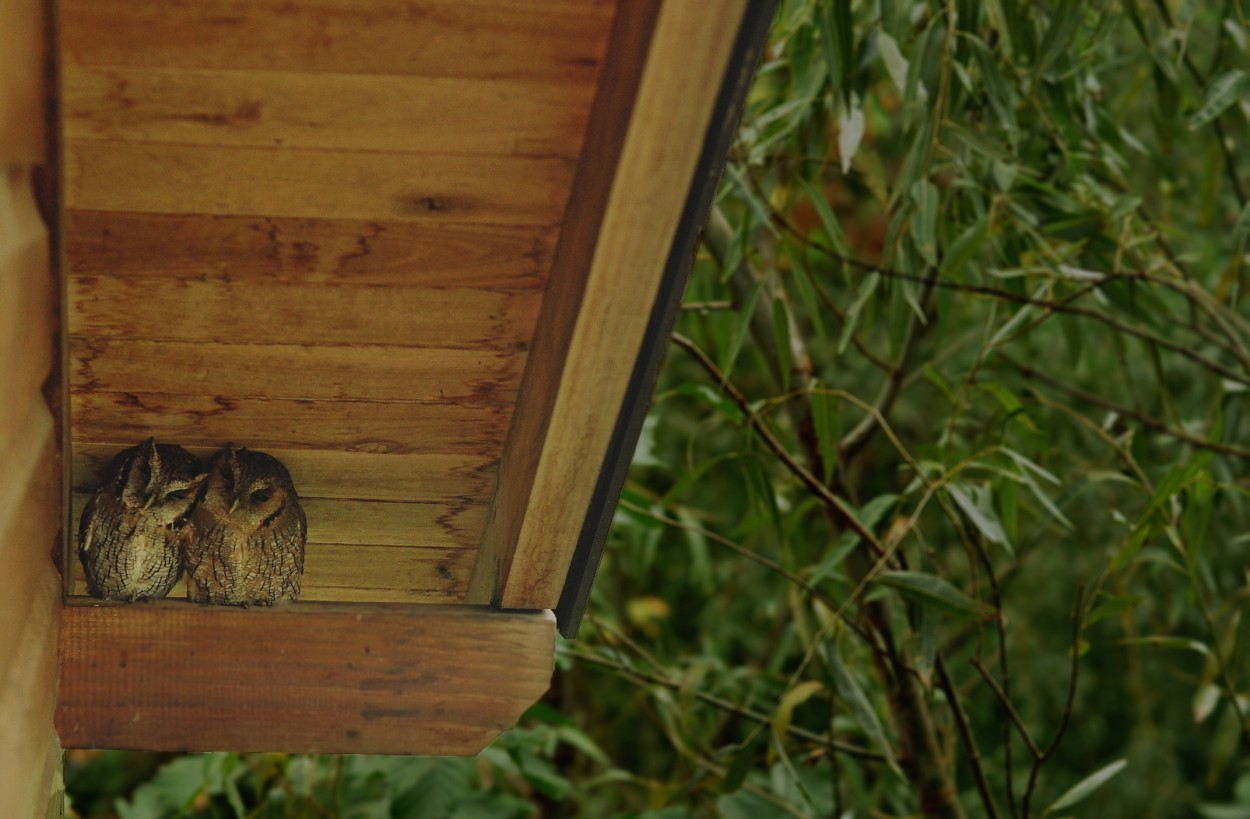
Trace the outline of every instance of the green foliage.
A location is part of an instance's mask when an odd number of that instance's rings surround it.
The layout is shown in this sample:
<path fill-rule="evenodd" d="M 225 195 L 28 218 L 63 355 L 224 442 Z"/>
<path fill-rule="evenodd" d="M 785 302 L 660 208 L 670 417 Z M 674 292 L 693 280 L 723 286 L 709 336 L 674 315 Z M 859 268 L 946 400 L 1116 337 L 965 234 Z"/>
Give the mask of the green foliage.
<path fill-rule="evenodd" d="M 559 646 L 557 679 L 547 703 L 475 761 L 213 755 L 170 759 L 155 772 L 125 773 L 126 758 L 106 755 L 71 771 L 70 791 L 83 816 L 105 814 L 95 793 L 118 794 L 117 816 L 744 816 L 917 815 L 951 784 L 959 806 L 929 812 L 949 816 L 1250 817 L 1250 483 L 1250 330 L 1245 279 L 1250 185 L 1250 10 L 1245 2 L 783 0 L 691 282 L 580 640 Z"/>

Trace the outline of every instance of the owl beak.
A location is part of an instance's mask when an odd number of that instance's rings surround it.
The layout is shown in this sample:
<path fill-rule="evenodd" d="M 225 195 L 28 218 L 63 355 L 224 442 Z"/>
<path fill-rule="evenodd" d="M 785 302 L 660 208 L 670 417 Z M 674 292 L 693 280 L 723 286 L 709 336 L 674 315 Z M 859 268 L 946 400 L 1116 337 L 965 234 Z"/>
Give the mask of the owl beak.
<path fill-rule="evenodd" d="M 155 499 L 155 494 L 149 494 L 143 508 L 146 511 L 153 503 Z"/>
<path fill-rule="evenodd" d="M 233 513 L 237 508 L 240 502 L 239 498 L 235 497 L 232 502 L 228 510 L 227 514 L 229 515 Z"/>

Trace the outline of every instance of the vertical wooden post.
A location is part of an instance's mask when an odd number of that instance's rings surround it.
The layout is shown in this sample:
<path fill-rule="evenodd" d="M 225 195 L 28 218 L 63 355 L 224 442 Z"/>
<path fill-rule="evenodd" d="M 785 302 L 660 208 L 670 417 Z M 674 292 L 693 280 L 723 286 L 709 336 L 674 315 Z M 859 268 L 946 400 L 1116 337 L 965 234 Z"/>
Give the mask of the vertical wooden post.
<path fill-rule="evenodd" d="M 20 818 L 54 815 L 60 810 L 49 802 L 60 782 L 59 743 L 52 724 L 57 684 L 57 637 L 61 597 L 60 582 L 51 556 L 62 541 L 62 493 L 58 425 L 43 390 L 55 370 L 58 292 L 50 260 L 48 232 L 38 211 L 33 188 L 34 170 L 48 160 L 46 121 L 45 42 L 46 5 L 40 0 L 5 0 L 0 3 L 0 465 L 0 651 L 0 816 Z"/>

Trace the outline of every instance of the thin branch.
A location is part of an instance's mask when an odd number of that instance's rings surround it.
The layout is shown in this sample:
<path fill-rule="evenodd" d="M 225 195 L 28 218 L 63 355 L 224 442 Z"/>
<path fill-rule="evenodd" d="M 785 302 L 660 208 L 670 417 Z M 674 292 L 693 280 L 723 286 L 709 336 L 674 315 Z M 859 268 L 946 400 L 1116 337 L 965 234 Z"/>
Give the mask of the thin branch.
<path fill-rule="evenodd" d="M 1041 767 L 1050 757 L 1058 746 L 1067 729 L 1073 710 L 1079 674 L 1081 615 L 1085 586 L 1082 582 L 1078 588 L 1072 616 L 1071 665 L 1068 693 L 1059 724 L 1051 741 L 1035 760 L 1030 770 L 1027 784 L 1022 799 L 1024 819 L 1030 818 L 1030 803 Z"/>
<path fill-rule="evenodd" d="M 986 776 L 978 747 L 943 655 L 939 650 L 935 657 L 935 661 L 939 684 L 945 693 L 960 736 L 968 754 L 970 765 L 983 804 L 990 819 L 997 819 L 1000 815 Z"/>
<path fill-rule="evenodd" d="M 1001 357 L 1009 363 L 1018 373 L 1026 378 L 1043 382 L 1083 402 L 1105 409 L 1131 419 L 1144 427 L 1174 438 L 1196 448 L 1242 458 L 1250 459 L 1250 449 L 1234 445 L 1208 441 L 1190 434 L 1182 430 L 1175 429 L 1156 419 L 1132 409 L 1117 404 L 1099 396 L 1069 385 L 1045 373 L 1041 372 L 1013 359 L 1005 354 L 1000 353 Z"/>
<path fill-rule="evenodd" d="M 827 486 L 796 460 L 761 418 L 745 395 L 731 382 L 724 375 L 706 353 L 691 340 L 677 333 L 672 333 L 671 338 L 674 343 L 692 355 L 735 402 L 764 442 L 790 471 L 814 494 L 845 518 L 846 525 L 869 544 L 879 557 L 886 556 L 886 550 L 875 534 L 860 522 L 846 503 L 832 492 Z"/>
<path fill-rule="evenodd" d="M 1035 760 L 1042 756 L 1042 751 L 1036 744 L 1022 718 L 1016 710 L 1008 694 L 993 677 L 992 673 L 979 658 L 973 657 L 971 661 L 989 687 L 1004 707 L 1017 730 Z"/>
<path fill-rule="evenodd" d="M 593 654 L 561 646 L 558 651 L 563 655 L 607 669 L 638 681 L 661 686 L 673 690 L 681 691 L 684 686 L 679 682 L 633 668 Z M 884 756 L 874 751 L 791 725 L 786 732 L 801 740 L 824 747 L 830 750 L 873 761 L 884 761 Z M 694 698 L 706 704 L 739 717 L 767 726 L 773 725 L 771 716 L 733 703 L 729 701 L 696 689 L 687 689 Z"/>

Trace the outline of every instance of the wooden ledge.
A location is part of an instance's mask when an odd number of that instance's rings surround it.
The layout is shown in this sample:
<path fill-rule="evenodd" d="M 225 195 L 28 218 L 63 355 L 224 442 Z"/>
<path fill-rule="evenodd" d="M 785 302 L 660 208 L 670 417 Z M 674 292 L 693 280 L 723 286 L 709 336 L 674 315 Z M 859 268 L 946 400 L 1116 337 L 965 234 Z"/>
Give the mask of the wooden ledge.
<path fill-rule="evenodd" d="M 113 605 L 73 597 L 62 609 L 59 643 L 62 675 L 55 723 L 64 748 L 111 748 L 165 751 L 243 751 L 471 755 L 484 748 L 547 690 L 553 672 L 555 621 L 550 611 L 517 613 L 470 606 L 302 603 L 269 609 L 202 607 L 182 601 Z"/>

